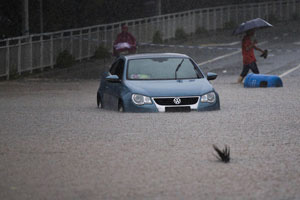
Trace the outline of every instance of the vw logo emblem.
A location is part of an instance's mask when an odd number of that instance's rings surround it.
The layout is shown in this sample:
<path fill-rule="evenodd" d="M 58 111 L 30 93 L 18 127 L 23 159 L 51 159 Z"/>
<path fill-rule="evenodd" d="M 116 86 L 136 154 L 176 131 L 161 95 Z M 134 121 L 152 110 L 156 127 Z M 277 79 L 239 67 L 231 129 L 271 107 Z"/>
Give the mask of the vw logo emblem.
<path fill-rule="evenodd" d="M 179 105 L 181 103 L 181 99 L 179 98 L 174 98 L 173 100 L 174 104 Z"/>

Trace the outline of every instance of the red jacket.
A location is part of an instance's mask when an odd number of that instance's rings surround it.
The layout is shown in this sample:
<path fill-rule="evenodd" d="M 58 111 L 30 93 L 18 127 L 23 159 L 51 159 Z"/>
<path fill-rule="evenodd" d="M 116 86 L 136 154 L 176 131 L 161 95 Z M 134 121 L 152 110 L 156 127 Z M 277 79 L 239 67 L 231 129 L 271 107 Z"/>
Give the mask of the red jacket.
<path fill-rule="evenodd" d="M 256 59 L 254 53 L 254 49 L 253 47 L 247 51 L 247 47 L 248 49 L 252 44 L 252 42 L 250 36 L 245 35 L 242 41 L 242 50 L 243 60 L 243 64 L 246 65 L 253 63 L 251 62 L 256 62 Z"/>
<path fill-rule="evenodd" d="M 136 40 L 134 36 L 128 32 L 122 32 L 118 34 L 116 40 L 114 41 L 114 45 L 119 44 L 117 43 L 122 43 L 127 42 L 131 47 L 128 49 L 129 48 L 121 49 L 116 50 L 114 46 L 113 51 L 114 51 L 113 54 L 116 55 L 117 55 L 118 52 L 127 51 L 125 50 L 134 51 L 135 53 L 136 49 Z"/>

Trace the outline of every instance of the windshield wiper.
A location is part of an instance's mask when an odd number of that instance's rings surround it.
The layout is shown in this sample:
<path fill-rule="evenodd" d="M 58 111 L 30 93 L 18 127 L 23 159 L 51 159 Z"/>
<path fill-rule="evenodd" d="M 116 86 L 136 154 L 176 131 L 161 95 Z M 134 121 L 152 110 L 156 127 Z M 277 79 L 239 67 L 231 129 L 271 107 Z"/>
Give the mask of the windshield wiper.
<path fill-rule="evenodd" d="M 183 58 L 182 60 L 178 65 L 175 71 L 175 80 L 177 80 L 177 73 L 182 64 L 184 60 Z"/>

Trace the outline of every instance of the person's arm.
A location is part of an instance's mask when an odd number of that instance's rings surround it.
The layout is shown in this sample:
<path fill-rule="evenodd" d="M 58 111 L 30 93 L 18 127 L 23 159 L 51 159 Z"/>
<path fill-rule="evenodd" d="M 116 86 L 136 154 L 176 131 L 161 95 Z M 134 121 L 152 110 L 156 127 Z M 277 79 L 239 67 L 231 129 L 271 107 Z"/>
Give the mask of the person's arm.
<path fill-rule="evenodd" d="M 261 51 L 259 52 L 264 53 L 264 50 L 261 49 L 254 44 L 254 47 L 252 47 L 256 50 Z"/>
<path fill-rule="evenodd" d="M 250 51 L 253 47 L 254 48 L 257 42 L 255 39 L 253 42 L 248 38 L 245 42 L 246 49 L 245 47 L 246 51 Z"/>
<path fill-rule="evenodd" d="M 114 42 L 114 46 L 115 45 L 121 42 L 122 35 L 120 34 L 122 33 L 119 33 L 116 38 Z"/>
<path fill-rule="evenodd" d="M 261 51 L 259 52 L 264 53 L 264 51 L 258 47 L 256 46 L 257 42 L 256 38 L 251 44 L 251 45 L 246 48 L 247 52 L 248 51 L 253 48 L 256 50 Z"/>
<path fill-rule="evenodd" d="M 132 34 L 128 33 L 128 34 L 130 38 L 130 42 L 132 46 L 136 46 L 136 40 L 134 36 Z"/>

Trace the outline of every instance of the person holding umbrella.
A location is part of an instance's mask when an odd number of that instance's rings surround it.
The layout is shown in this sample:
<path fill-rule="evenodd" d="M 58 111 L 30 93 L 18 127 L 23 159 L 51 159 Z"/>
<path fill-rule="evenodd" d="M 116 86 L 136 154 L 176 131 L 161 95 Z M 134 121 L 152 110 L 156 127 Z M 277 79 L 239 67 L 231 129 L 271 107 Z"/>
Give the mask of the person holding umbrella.
<path fill-rule="evenodd" d="M 267 50 L 263 50 L 256 46 L 257 42 L 255 38 L 254 39 L 255 31 L 256 29 L 261 28 L 268 27 L 272 27 L 272 25 L 265 21 L 259 18 L 242 23 L 233 33 L 235 35 L 243 33 L 246 33 L 242 40 L 242 47 L 243 65 L 243 69 L 238 79 L 238 83 L 242 83 L 242 82 L 244 78 L 248 73 L 251 68 L 252 73 L 259 74 L 259 70 L 256 63 L 256 59 L 254 54 L 254 50 L 256 50 L 262 52 L 261 57 L 267 58 L 268 52 Z"/>
<path fill-rule="evenodd" d="M 252 30 L 248 30 L 242 40 L 242 48 L 243 64 L 243 68 L 241 73 L 238 79 L 238 83 L 242 83 L 242 82 L 244 78 L 248 73 L 251 68 L 252 73 L 259 74 L 259 70 L 256 63 L 256 58 L 254 54 L 254 50 L 260 51 L 262 54 L 263 57 L 265 55 L 267 50 L 263 50 L 260 48 L 256 46 L 257 42 L 256 39 L 253 39 L 255 33 L 255 29 L 250 29 Z"/>

